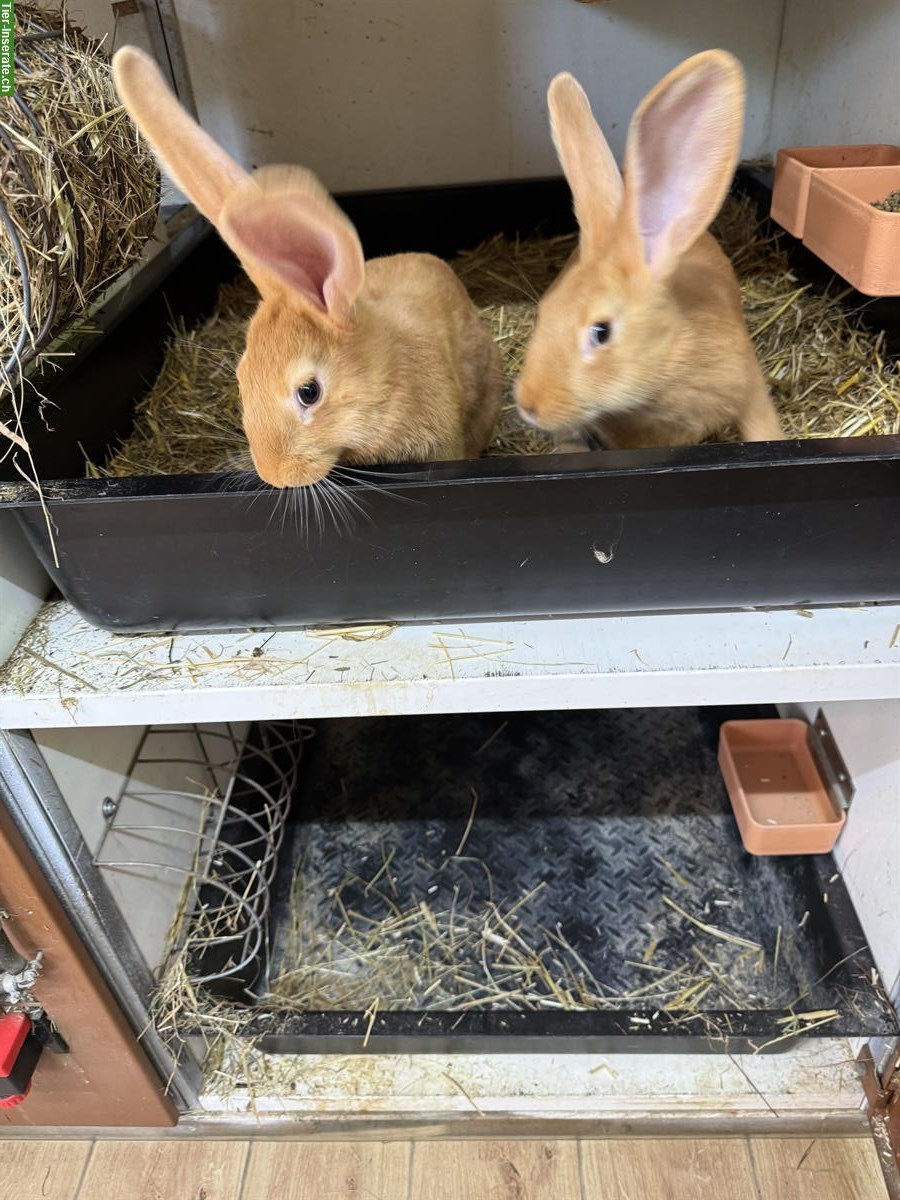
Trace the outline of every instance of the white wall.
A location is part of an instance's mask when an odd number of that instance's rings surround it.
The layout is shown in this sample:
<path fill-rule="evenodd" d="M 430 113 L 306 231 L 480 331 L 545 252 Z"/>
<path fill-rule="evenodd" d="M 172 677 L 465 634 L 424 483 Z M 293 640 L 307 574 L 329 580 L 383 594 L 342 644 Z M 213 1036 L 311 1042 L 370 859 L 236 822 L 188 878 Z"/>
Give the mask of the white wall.
<path fill-rule="evenodd" d="M 846 824 L 834 852 L 835 862 L 841 871 L 883 981 L 895 1004 L 900 1006 L 900 700 L 856 701 L 825 704 L 822 708 L 856 788 Z M 812 703 L 797 706 L 783 715 L 797 715 L 813 721 L 820 706 Z"/>
<path fill-rule="evenodd" d="M 92 854 L 96 855 L 106 883 L 148 964 L 154 971 L 161 965 L 188 874 L 192 871 L 204 818 L 209 816 L 203 800 L 211 785 L 210 774 L 199 764 L 197 735 L 188 727 L 158 727 L 148 733 L 139 762 L 133 761 L 146 731 L 141 726 L 85 729 L 56 729 L 35 731 L 34 738 Z M 242 741 L 246 727 L 205 726 L 203 747 L 211 762 L 222 766 L 214 772 L 220 792 L 224 793 L 233 770 L 233 751 L 223 735 Z M 120 806 L 104 839 L 107 824 L 102 811 L 104 797 L 120 798 Z"/>
<path fill-rule="evenodd" d="M 21 636 L 41 607 L 51 587 L 50 581 L 27 542 L 11 512 L 0 511 L 0 666 L 4 663 L 15 648 Z M 4 445 L 0 437 L 0 452 Z"/>
<path fill-rule="evenodd" d="M 770 147 L 773 151 L 782 146 L 871 142 L 900 143 L 900 4 L 895 0 L 788 0 L 777 72 Z"/>
<path fill-rule="evenodd" d="M 692 0 L 684 5 L 665 0 L 617 0 L 588 6 L 571 0 L 298 0 L 271 0 L 250 6 L 243 0 L 175 0 L 199 112 L 205 127 L 247 165 L 297 160 L 317 171 L 329 188 L 339 191 L 559 174 L 544 112 L 546 85 L 555 72 L 570 68 L 583 82 L 618 154 L 629 118 L 640 98 L 663 74 L 692 52 L 715 46 L 728 47 L 743 60 L 750 82 L 745 154 L 756 155 L 765 147 L 783 0 Z"/>
<path fill-rule="evenodd" d="M 70 21 L 84 30 L 92 37 L 102 41 L 109 54 L 120 45 L 128 43 L 139 45 L 150 51 L 150 43 L 144 18 L 140 12 L 119 17 L 116 21 L 111 0 L 71 0 L 66 7 Z M 50 6 L 53 0 L 38 0 L 39 4 Z"/>
<path fill-rule="evenodd" d="M 243 0 L 169 0 L 176 8 L 202 123 L 245 164 L 298 160 L 314 168 L 334 191 L 557 174 L 543 101 L 548 79 L 558 70 L 570 69 L 583 81 L 619 155 L 630 114 L 645 91 L 681 58 L 716 44 L 733 50 L 743 62 L 750 82 L 744 156 L 772 153 L 782 145 L 862 141 L 900 141 L 900 3 L 896 0 L 692 0 L 615 0 L 591 5 L 562 0 L 269 0 L 250 6 Z M 149 45 L 142 15 L 121 17 L 115 35 L 109 0 L 73 0 L 69 12 L 95 35 Z"/>

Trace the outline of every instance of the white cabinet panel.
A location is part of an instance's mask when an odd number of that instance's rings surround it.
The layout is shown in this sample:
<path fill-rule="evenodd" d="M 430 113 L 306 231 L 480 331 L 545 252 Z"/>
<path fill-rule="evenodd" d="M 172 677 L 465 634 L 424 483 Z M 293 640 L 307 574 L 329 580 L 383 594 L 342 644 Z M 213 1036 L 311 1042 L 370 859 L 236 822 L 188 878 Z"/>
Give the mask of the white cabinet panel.
<path fill-rule="evenodd" d="M 4 663 L 15 648 L 21 636 L 40 609 L 50 588 L 49 580 L 19 529 L 14 517 L 8 512 L 0 512 L 0 666 Z M 0 452 L 4 446 L 0 437 Z"/>
<path fill-rule="evenodd" d="M 895 0 L 858 0 L 850 5 L 843 0 L 787 0 L 773 104 L 771 150 L 792 145 L 900 141 L 898 62 L 900 58 L 900 7 Z"/>
<path fill-rule="evenodd" d="M 582 80 L 618 154 L 630 116 L 643 94 L 684 56 L 716 45 L 730 49 L 742 59 L 749 77 L 749 96 L 745 154 L 756 155 L 764 148 L 781 16 L 781 0 L 694 0 L 686 6 L 651 0 L 589 6 L 565 0 L 272 0 L 251 6 L 236 0 L 177 0 L 176 6 L 198 107 L 204 126 L 246 164 L 297 160 L 318 172 L 332 191 L 539 176 L 559 173 L 546 122 L 545 91 L 552 74 L 567 68 Z"/>
<path fill-rule="evenodd" d="M 844 878 L 882 978 L 895 1004 L 900 1005 L 900 699 L 832 702 L 821 706 L 857 789 L 845 827 L 833 854 Z M 813 720 L 819 707 L 815 704 L 798 705 L 799 713 Z"/>

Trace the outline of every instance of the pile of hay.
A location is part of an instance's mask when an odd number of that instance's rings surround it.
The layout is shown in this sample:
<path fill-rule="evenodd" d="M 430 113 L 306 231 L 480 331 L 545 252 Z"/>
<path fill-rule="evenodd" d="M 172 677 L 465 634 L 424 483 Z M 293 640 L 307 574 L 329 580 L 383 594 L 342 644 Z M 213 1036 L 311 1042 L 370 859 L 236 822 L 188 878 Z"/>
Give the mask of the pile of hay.
<path fill-rule="evenodd" d="M 196 915 L 181 912 L 170 935 L 171 952 L 153 999 L 153 1024 L 176 1052 L 188 1036 L 198 1035 L 203 1045 L 204 1090 L 214 1094 L 284 1095 L 303 1071 L 302 1059 L 293 1058 L 273 1077 L 253 1044 L 261 1024 L 273 1034 L 291 1014 L 327 1011 L 353 1014 L 351 1030 L 367 1048 L 379 1014 L 394 1011 L 469 1013 L 473 1012 L 602 1011 L 627 1014 L 635 1034 L 676 1024 L 727 1049 L 731 1032 L 730 1011 L 780 1009 L 773 1035 L 756 1047 L 760 1051 L 836 1021 L 839 1011 L 814 1007 L 813 985 L 794 988 L 788 971 L 778 970 L 794 956 L 795 932 L 779 925 L 769 948 L 695 916 L 695 885 L 667 862 L 679 901 L 663 894 L 655 921 L 637 935 L 642 945 L 633 961 L 611 964 L 613 975 L 626 968 L 634 981 L 628 991 L 594 975 L 562 926 L 537 929 L 528 911 L 546 883 L 513 900 L 462 894 L 457 886 L 451 907 L 430 903 L 416 893 L 398 893 L 391 883 L 392 851 L 371 879 L 352 874 L 330 894 L 326 909 L 308 892 L 302 866 L 294 877 L 287 951 L 251 1006 L 221 998 L 192 982 L 189 965 L 193 937 L 206 934 Z M 379 898 L 381 918 L 353 906 L 361 891 Z M 698 933 L 689 950 L 671 950 L 684 940 L 668 936 L 688 924 Z M 436 884 L 446 861 L 433 865 Z M 466 858 L 486 871 L 480 859 Z"/>
<path fill-rule="evenodd" d="M 793 437 L 835 437 L 900 434 L 900 361 L 885 356 L 884 335 L 867 329 L 845 302 L 853 289 L 837 281 L 824 291 L 799 283 L 791 269 L 781 235 L 763 232 L 751 201 L 731 199 L 712 228 L 734 266 L 739 279 L 747 324 L 786 433 Z"/>
<path fill-rule="evenodd" d="M 116 97 L 106 52 L 66 19 L 65 13 L 18 2 L 15 6 L 15 95 L 0 105 L 0 416 L 10 432 L 22 437 L 22 367 L 39 356 L 65 324 L 85 313 L 89 303 L 137 259 L 155 227 L 159 193 L 159 170 Z"/>
<path fill-rule="evenodd" d="M 380 879 L 370 882 L 351 875 L 334 893 L 324 911 L 307 892 L 302 870 L 296 875 L 291 905 L 292 926 L 283 968 L 273 977 L 261 1003 L 274 1011 L 363 1011 L 368 1009 L 463 1012 L 478 1009 L 525 1011 L 649 1010 L 672 1014 L 754 1006 L 751 999 L 767 986 L 761 977 L 766 952 L 755 942 L 717 929 L 705 956 L 698 946 L 695 956 L 661 964 L 654 951 L 673 926 L 694 919 L 676 904 L 681 915 L 673 918 L 661 904 L 658 925 L 648 937 L 646 961 L 623 964 L 645 980 L 627 992 L 595 977 L 561 926 L 536 928 L 527 908 L 547 885 L 543 882 L 517 900 L 500 904 L 487 896 L 462 898 L 457 887 L 452 906 L 433 905 L 417 895 L 397 895 L 384 880 L 390 861 Z M 355 910 L 352 896 L 360 890 L 375 895 L 381 918 Z M 434 874 L 436 892 L 441 878 L 439 864 Z"/>
<path fill-rule="evenodd" d="M 713 228 L 738 272 L 748 325 L 787 433 L 791 436 L 818 437 L 900 433 L 900 367 L 884 355 L 883 337 L 867 331 L 843 302 L 849 289 L 833 287 L 824 293 L 797 282 L 778 236 L 765 234 L 750 200 L 730 198 Z M 244 328 L 256 300 L 250 284 L 243 281 L 223 288 L 213 315 L 197 330 L 176 329 L 161 374 L 140 406 L 134 432 L 102 468 L 89 464 L 90 474 L 111 476 L 204 472 L 228 469 L 245 457 L 234 368 L 242 348 Z M 575 246 L 575 236 L 517 241 L 496 237 L 457 259 L 453 265 L 471 293 L 502 352 L 509 380 L 518 374 L 533 326 L 537 300 L 567 261 Z M 541 454 L 552 448 L 550 438 L 520 423 L 508 394 L 489 455 Z"/>

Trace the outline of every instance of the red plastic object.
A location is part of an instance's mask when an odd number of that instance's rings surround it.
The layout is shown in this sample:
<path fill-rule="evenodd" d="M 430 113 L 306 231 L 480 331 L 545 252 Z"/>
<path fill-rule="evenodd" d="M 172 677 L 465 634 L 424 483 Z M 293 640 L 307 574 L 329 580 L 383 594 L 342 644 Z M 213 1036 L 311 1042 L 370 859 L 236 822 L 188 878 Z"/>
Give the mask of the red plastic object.
<path fill-rule="evenodd" d="M 31 1090 L 31 1080 L 23 1092 L 12 1096 L 0 1097 L 0 1109 L 9 1109 L 14 1108 L 21 1104 L 28 1096 Z"/>
<path fill-rule="evenodd" d="M 0 1016 L 0 1109 L 9 1109 L 20 1105 L 27 1097 L 31 1089 L 33 1071 L 41 1050 L 30 1036 L 32 1027 L 30 1019 L 21 1012 Z"/>
<path fill-rule="evenodd" d="M 10 1077 L 13 1073 L 18 1057 L 31 1030 L 31 1020 L 25 1015 L 18 1012 L 0 1017 L 0 1079 Z"/>

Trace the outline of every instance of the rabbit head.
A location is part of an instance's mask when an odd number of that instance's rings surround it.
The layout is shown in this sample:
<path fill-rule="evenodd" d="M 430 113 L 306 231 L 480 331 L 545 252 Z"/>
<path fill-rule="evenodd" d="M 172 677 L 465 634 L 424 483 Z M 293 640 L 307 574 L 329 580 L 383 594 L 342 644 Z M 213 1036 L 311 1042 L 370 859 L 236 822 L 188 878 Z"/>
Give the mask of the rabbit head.
<path fill-rule="evenodd" d="M 624 182 L 583 90 L 571 75 L 561 74 L 552 81 L 548 95 L 553 139 L 572 193 L 580 240 L 575 256 L 542 299 L 516 392 L 521 416 L 538 427 L 555 432 L 585 428 L 607 415 L 637 410 L 669 376 L 683 349 L 686 322 L 671 280 L 683 257 L 713 221 L 727 193 L 738 159 L 743 119 L 744 85 L 741 65 L 727 52 L 716 50 L 695 55 L 673 70 L 644 98 L 632 120 L 627 137 Z"/>
<path fill-rule="evenodd" d="M 310 485 L 325 477 L 340 457 L 365 440 L 368 359 L 364 305 L 357 305 L 365 282 L 364 256 L 354 227 L 311 173 L 299 167 L 264 167 L 250 175 L 226 154 L 179 105 L 151 58 L 134 47 L 123 47 L 113 58 L 114 79 L 121 100 L 172 180 L 216 228 L 260 292 L 260 303 L 248 327 L 245 350 L 237 369 L 244 426 L 255 468 L 263 480 L 277 487 Z"/>

